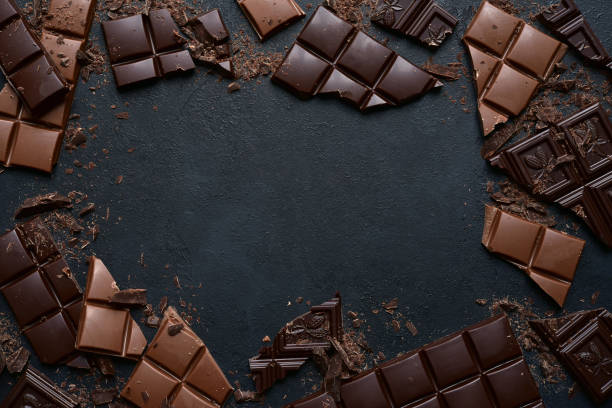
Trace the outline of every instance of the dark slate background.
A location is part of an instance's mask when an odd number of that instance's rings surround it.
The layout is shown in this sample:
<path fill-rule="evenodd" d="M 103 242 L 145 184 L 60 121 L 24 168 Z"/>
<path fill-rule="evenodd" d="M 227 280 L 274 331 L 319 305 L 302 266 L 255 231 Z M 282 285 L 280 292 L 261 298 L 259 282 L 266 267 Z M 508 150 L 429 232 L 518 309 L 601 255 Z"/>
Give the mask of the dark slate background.
<path fill-rule="evenodd" d="M 219 81 L 202 67 L 197 73 L 119 92 L 114 87 L 112 75 L 92 76 L 88 84 L 79 83 L 73 112 L 81 114 L 84 128 L 99 123 L 98 138 L 72 155 L 63 150 L 56 171 L 50 176 L 13 168 L 0 175 L 2 229 L 14 227 L 13 212 L 24 198 L 46 192 L 80 190 L 97 204 L 99 218 L 110 207 L 110 222 L 101 222 L 101 235 L 90 249 L 108 265 L 120 287 L 146 287 L 154 305 L 165 294 L 176 307 L 180 298 L 193 303 L 201 322 L 194 326 L 232 382 L 239 379 L 245 389 L 252 387 L 246 360 L 257 352 L 265 335 L 272 337 L 285 322 L 306 311 L 308 306 L 294 302 L 299 295 L 317 305 L 341 290 L 345 309 L 360 313 L 367 322 L 366 339 L 376 352 L 382 351 L 389 358 L 488 317 L 489 310 L 475 304 L 474 299 L 509 296 L 516 299 L 533 298 L 536 311 L 560 310 L 516 268 L 488 254 L 480 244 L 486 181 L 504 178 L 489 168 L 478 153 L 482 142 L 471 83 L 464 78 L 409 105 L 364 115 L 333 99 L 302 101 L 265 79 L 242 84 L 240 92 L 226 94 L 227 81 Z M 588 241 L 565 310 L 574 311 L 590 307 L 589 299 L 595 290 L 601 290 L 598 306 L 611 307 L 610 252 L 582 224 L 578 235 Z M 375 28 L 373 33 L 407 58 L 421 65 L 432 54 L 439 63 L 452 62 L 463 48 L 460 39 L 478 4 L 475 0 L 437 0 L 461 20 L 454 35 L 435 53 L 413 42 Z M 269 391 L 264 406 L 277 407 L 306 394 L 320 381 L 311 364 Z M 612 11 L 604 0 L 576 0 L 602 40 L 612 50 Z M 556 408 L 592 406 L 583 392 L 568 400 L 568 382 L 540 387 L 547 406 Z M 420 333 L 413 338 L 405 328 L 396 334 L 386 313 L 375 315 L 370 311 L 391 298 L 399 297 L 399 311 L 416 325 Z M 203 1 L 202 8 L 219 7 L 230 29 L 254 34 L 234 1 Z M 271 38 L 263 48 L 280 51 L 292 43 L 305 19 Z M 77 372 L 66 368 L 44 367 L 34 356 L 31 363 L 58 381 L 80 384 Z M 96 162 L 97 168 L 69 176 L 63 172 L 75 160 Z M 15 379 L 5 371 L 1 376 L 0 395 L 5 395 Z M 80 282 L 85 284 L 87 265 L 70 262 Z M 449 96 L 458 99 L 465 95 L 472 113 L 464 113 L 460 104 L 451 104 Z M 94 23 L 92 39 L 104 49 L 99 23 Z M 127 378 L 134 364 L 117 361 L 120 374 Z M 561 228 L 578 220 L 566 212 L 560 212 Z M 114 117 L 118 111 L 129 111 L 130 119 L 122 122 Z M 184 289 L 176 289 L 171 280 L 176 273 Z M 94 95 L 87 88 L 108 80 Z M 570 50 L 565 62 L 582 61 Z M 2 298 L 0 310 L 12 316 Z M 118 175 L 125 176 L 122 185 L 114 184 Z M 147 268 L 138 264 L 142 252 Z M 149 340 L 155 331 L 145 328 Z M 598 79 L 597 69 L 588 69 Z"/>

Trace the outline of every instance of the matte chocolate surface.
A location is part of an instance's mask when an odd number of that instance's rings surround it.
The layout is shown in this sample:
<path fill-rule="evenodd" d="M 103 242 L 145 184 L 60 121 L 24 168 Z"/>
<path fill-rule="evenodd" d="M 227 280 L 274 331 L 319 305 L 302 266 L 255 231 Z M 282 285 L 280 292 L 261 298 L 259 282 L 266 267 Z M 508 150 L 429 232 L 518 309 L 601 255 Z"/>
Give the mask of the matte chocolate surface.
<path fill-rule="evenodd" d="M 432 0 L 378 0 L 376 6 L 375 10 L 371 18 L 372 21 L 386 28 L 400 33 L 417 40 L 431 47 L 436 47 L 440 46 L 447 36 L 451 34 L 458 21 L 457 19 Z"/>
<path fill-rule="evenodd" d="M 236 77 L 231 56 L 231 40 L 229 31 L 224 22 L 218 9 L 213 9 L 199 16 L 195 17 L 189 21 L 189 25 L 193 30 L 197 40 L 209 48 L 210 56 L 210 64 L 216 68 L 218 72 L 227 77 L 232 78 Z"/>
<path fill-rule="evenodd" d="M 518 115 L 529 103 L 540 83 L 548 78 L 557 62 L 561 60 L 567 50 L 567 46 L 537 30 L 523 21 L 501 10 L 484 0 L 474 18 L 467 29 L 463 39 L 471 56 L 478 99 L 478 103 L 484 136 L 488 135 L 494 130 L 496 125 L 504 123 L 512 116 Z"/>
<path fill-rule="evenodd" d="M 150 11 L 148 17 L 141 14 L 114 20 L 104 21 L 102 24 L 107 48 L 117 87 L 120 87 L 168 75 L 173 73 L 189 71 L 196 67 L 188 51 L 184 49 L 179 30 L 170 13 L 167 9 L 159 9 Z"/>
<path fill-rule="evenodd" d="M 578 51 L 584 58 L 605 68 L 612 69 L 612 58 L 592 29 L 582 13 L 578 8 L 574 0 L 561 0 L 560 2 L 544 10 L 539 16 L 540 20 L 552 30 L 556 36 L 568 43 Z"/>
<path fill-rule="evenodd" d="M 612 315 L 605 309 L 576 312 L 562 317 L 530 321 L 531 326 L 549 346 L 559 359 L 571 372 L 576 380 L 586 389 L 596 402 L 602 403 L 612 395 Z"/>
<path fill-rule="evenodd" d="M 603 107 L 598 103 L 589 106 L 565 119 L 549 129 L 506 148 L 490 160 L 492 165 L 502 168 L 506 172 L 516 181 L 548 201 L 557 203 L 582 215 L 591 229 L 607 244 L 612 247 L 612 125 Z"/>
<path fill-rule="evenodd" d="M 342 309 L 340 295 L 336 294 L 334 298 L 318 306 L 313 306 L 309 312 L 294 319 L 281 329 L 275 337 L 272 346 L 262 348 L 258 355 L 248 360 L 252 376 L 256 386 L 257 392 L 261 393 L 270 388 L 275 382 L 284 378 L 289 372 L 298 370 L 313 354 L 315 348 L 329 349 L 331 346 L 329 338 L 340 339 L 343 333 L 342 320 Z"/>
<path fill-rule="evenodd" d="M 142 408 L 147 407 L 156 408 L 166 406 L 177 408 L 189 408 L 193 407 L 210 408 L 220 407 L 234 390 L 203 342 L 183 320 L 173 307 L 169 307 L 164 314 L 164 318 L 158 331 L 144 355 L 137 365 L 121 393 L 122 397 Z M 175 326 L 178 330 L 170 330 Z"/>
<path fill-rule="evenodd" d="M 237 0 L 241 8 L 259 37 L 262 41 L 268 38 L 285 27 L 295 22 L 306 15 L 298 4 L 293 0 Z"/>
<path fill-rule="evenodd" d="M 575 275 L 576 269 L 586 241 L 507 213 L 495 207 L 487 205 L 485 209 L 485 220 L 482 238 L 482 244 L 491 252 L 505 259 L 522 270 L 560 306 L 563 306 Z"/>
<path fill-rule="evenodd" d="M 69 394 L 60 388 L 44 375 L 31 367 L 28 367 L 25 373 L 19 379 L 6 398 L 0 404 L 0 408 L 6 408 L 29 407 L 36 408 L 40 407 L 75 408 L 80 404 Z"/>
<path fill-rule="evenodd" d="M 385 363 L 376 368 L 343 381 L 341 388 L 341 401 L 334 401 L 332 395 L 322 391 L 290 404 L 285 408 L 384 408 L 399 407 L 422 408 L 464 408 L 468 407 L 513 408 L 544 408 L 537 386 L 504 314 L 484 321 Z"/>
<path fill-rule="evenodd" d="M 13 0 L 0 0 L 0 8 L 2 12 L 0 18 L 0 67 L 7 81 L 17 92 L 22 101 L 31 111 L 39 113 L 45 112 L 57 101 L 61 100 L 63 95 L 69 91 L 69 87 L 27 21 L 21 14 L 20 10 Z"/>
<path fill-rule="evenodd" d="M 394 106 L 408 102 L 441 85 L 436 79 L 363 32 L 358 30 L 323 6 L 319 6 L 304 28 L 287 54 L 281 65 L 271 79 L 303 98 L 327 94 L 336 96 L 351 103 L 363 111 L 371 108 L 389 105 Z"/>
<path fill-rule="evenodd" d="M 115 281 L 110 273 L 100 259 L 92 256 L 89 261 L 89 269 L 86 289 L 84 299 L 84 303 L 79 322 L 76 346 L 79 350 L 105 354 L 132 359 L 138 359 L 146 347 L 147 342 L 139 326 L 131 316 L 128 308 L 113 305 L 110 302 L 114 294 L 119 291 Z"/>
<path fill-rule="evenodd" d="M 21 330 L 28 339 L 41 362 L 48 364 L 68 363 L 78 357 L 74 346 L 79 318 L 82 306 L 82 293 L 68 266 L 58 251 L 49 231 L 38 218 L 21 225 L 0 237 L 0 289 L 10 307 Z M 51 336 L 54 341 L 48 341 Z"/>

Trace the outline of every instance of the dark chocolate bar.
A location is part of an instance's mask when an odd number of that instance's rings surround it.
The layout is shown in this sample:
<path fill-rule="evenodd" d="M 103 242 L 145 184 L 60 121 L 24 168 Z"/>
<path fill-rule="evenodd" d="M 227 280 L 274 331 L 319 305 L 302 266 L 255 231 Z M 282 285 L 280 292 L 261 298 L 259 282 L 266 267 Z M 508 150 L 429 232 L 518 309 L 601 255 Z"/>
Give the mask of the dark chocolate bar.
<path fill-rule="evenodd" d="M 447 36 L 451 34 L 459 20 L 442 8 L 439 4 L 432 0 L 378 0 L 374 11 L 371 17 L 372 21 L 390 30 L 398 32 L 409 37 L 413 38 L 430 47 L 436 47 L 440 46 Z"/>
<path fill-rule="evenodd" d="M 256 32 L 260 40 L 263 41 L 290 24 L 305 16 L 304 12 L 298 4 L 293 0 L 237 0 L 239 5 Z"/>
<path fill-rule="evenodd" d="M 338 293 L 334 298 L 320 305 L 311 307 L 310 312 L 300 316 L 285 325 L 276 335 L 271 346 L 261 348 L 259 354 L 249 360 L 252 377 L 255 383 L 257 392 L 261 393 L 268 389 L 277 381 L 285 378 L 288 373 L 299 369 L 313 354 L 315 348 L 329 349 L 331 346 L 329 338 L 340 340 L 343 332 L 341 299 Z"/>
<path fill-rule="evenodd" d="M 111 300 L 113 296 L 119 289 L 111 274 L 99 258 L 92 256 L 89 261 L 89 269 L 83 307 L 79 322 L 76 344 L 76 348 L 83 351 L 109 355 L 137 360 L 146 347 L 147 341 L 135 320 L 131 317 L 129 309 L 121 306 L 112 304 Z"/>
<path fill-rule="evenodd" d="M 612 125 L 603 107 L 597 103 L 585 108 L 553 126 L 535 135 L 503 149 L 499 154 L 490 159 L 491 164 L 504 170 L 516 181 L 544 199 L 572 209 L 577 213 L 584 216 L 588 225 L 605 243 L 612 246 L 611 194 L 612 190 Z"/>
<path fill-rule="evenodd" d="M 233 79 L 236 76 L 231 57 L 231 41 L 230 34 L 224 22 L 218 9 L 213 9 L 199 16 L 193 18 L 188 23 L 193 30 L 195 38 L 207 48 L 206 58 L 208 63 L 215 67 L 223 75 Z"/>
<path fill-rule="evenodd" d="M 555 35 L 576 49 L 584 58 L 605 68 L 612 69 L 612 58 L 594 32 L 582 13 L 578 8 L 574 0 L 560 0 L 559 3 L 545 9 L 538 16 L 541 21 L 555 33 Z"/>
<path fill-rule="evenodd" d="M 612 315 L 605 309 L 592 310 L 576 312 L 562 317 L 530 321 L 529 324 L 548 345 L 559 359 L 571 372 L 575 378 L 597 403 L 602 403 L 612 395 Z"/>
<path fill-rule="evenodd" d="M 539 85 L 549 77 L 555 66 L 565 54 L 567 46 L 548 36 L 517 18 L 503 11 L 484 0 L 466 31 L 463 40 L 467 47 L 472 60 L 474 78 L 478 96 L 478 105 L 483 131 L 485 136 L 493 132 L 495 126 L 507 122 L 510 116 L 516 116 L 527 107 Z"/>
<path fill-rule="evenodd" d="M 340 390 L 340 401 L 335 401 L 332 395 L 324 390 L 288 405 L 284 408 L 388 408 L 399 407 L 422 408 L 464 408 L 468 407 L 491 408 L 544 408 L 537 386 L 504 314 L 484 321 L 411 352 L 391 360 L 375 368 L 343 381 Z"/>
<path fill-rule="evenodd" d="M 40 219 L 36 218 L 19 226 L 0 237 L 0 289 L 12 310 L 20 329 L 28 339 L 41 362 L 48 364 L 70 363 L 79 358 L 74 346 L 82 303 L 82 291 L 72 275 L 70 269 L 57 249 L 49 231 Z M 54 341 L 48 341 L 51 336 Z"/>
<path fill-rule="evenodd" d="M 152 407 L 172 407 L 181 408 L 185 407 L 218 408 L 228 399 L 233 389 L 208 349 L 202 341 L 179 315 L 174 308 L 170 307 L 165 311 L 162 323 L 150 345 L 134 370 L 120 395 L 140 408 Z"/>
<path fill-rule="evenodd" d="M 513 215 L 505 212 L 495 207 L 487 205 L 485 209 L 485 220 L 482 238 L 482 244 L 491 252 L 505 259 L 522 270 L 560 306 L 563 306 L 575 275 L 577 266 L 585 244 L 583 240 Z"/>
<path fill-rule="evenodd" d="M 144 81 L 166 76 L 173 73 L 190 71 L 196 67 L 188 51 L 184 49 L 179 30 L 168 9 L 159 9 L 150 11 L 148 16 L 139 14 L 114 20 L 104 21 L 102 25 L 108 53 L 117 87 L 121 87 Z"/>
<path fill-rule="evenodd" d="M 327 94 L 336 96 L 351 103 L 363 111 L 372 108 L 387 105 L 396 106 L 410 101 L 424 94 L 433 88 L 443 86 L 438 80 L 397 54 L 362 31 L 356 29 L 324 6 L 319 6 L 305 26 L 272 78 L 274 82 L 283 86 L 303 98 Z"/>
<path fill-rule="evenodd" d="M 35 408 L 41 407 L 75 408 L 79 406 L 79 402 L 69 394 L 63 390 L 44 375 L 31 367 L 28 367 L 26 371 L 11 390 L 6 398 L 0 404 L 0 408 L 30 407 Z"/>

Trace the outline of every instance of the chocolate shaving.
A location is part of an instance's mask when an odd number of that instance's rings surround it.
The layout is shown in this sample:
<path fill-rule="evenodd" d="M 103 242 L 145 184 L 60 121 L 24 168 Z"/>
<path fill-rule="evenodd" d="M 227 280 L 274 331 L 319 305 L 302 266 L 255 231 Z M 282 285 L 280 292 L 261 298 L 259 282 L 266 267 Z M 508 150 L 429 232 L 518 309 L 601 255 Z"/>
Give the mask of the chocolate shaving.
<path fill-rule="evenodd" d="M 62 195 L 57 192 L 53 192 L 26 199 L 18 208 L 14 216 L 17 219 L 27 217 L 62 208 L 72 208 L 72 201 L 67 197 Z"/>
<path fill-rule="evenodd" d="M 82 217 L 95 211 L 95 207 L 96 207 L 94 203 L 88 203 L 87 206 L 86 206 L 80 210 L 79 215 L 81 217 Z"/>

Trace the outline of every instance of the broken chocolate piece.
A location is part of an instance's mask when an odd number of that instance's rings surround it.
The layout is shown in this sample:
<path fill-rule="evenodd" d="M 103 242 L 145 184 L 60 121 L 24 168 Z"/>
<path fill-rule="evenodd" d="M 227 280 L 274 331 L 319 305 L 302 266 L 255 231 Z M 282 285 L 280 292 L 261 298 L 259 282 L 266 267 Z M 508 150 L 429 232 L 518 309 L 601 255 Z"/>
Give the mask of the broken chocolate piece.
<path fill-rule="evenodd" d="M 14 218 L 23 218 L 54 210 L 64 208 L 72 208 L 72 203 L 70 199 L 56 192 L 53 192 L 30 198 L 26 198 L 16 211 Z"/>
<path fill-rule="evenodd" d="M 117 395 L 117 391 L 114 389 L 108 389 L 106 390 L 95 390 L 91 392 L 92 401 L 94 405 L 98 405 L 107 404 L 113 401 Z"/>
<path fill-rule="evenodd" d="M 110 302 L 118 306 L 128 307 L 137 306 L 146 306 L 147 302 L 147 289 L 125 289 L 113 293 Z"/>
<path fill-rule="evenodd" d="M 9 373 L 19 373 L 23 371 L 29 360 L 30 354 L 28 350 L 23 347 L 20 347 L 6 358 L 6 366 Z"/>
<path fill-rule="evenodd" d="M 231 78 L 236 77 L 231 56 L 231 40 L 229 32 L 224 22 L 218 9 L 214 9 L 196 17 L 188 21 L 189 26 L 193 29 L 195 37 L 206 49 L 206 56 L 198 59 L 213 66 L 222 75 Z"/>
<path fill-rule="evenodd" d="M 240 7 L 256 32 L 260 40 L 263 41 L 282 29 L 292 24 L 306 15 L 298 4 L 293 0 L 278 0 L 274 1 L 266 0 L 237 0 Z"/>
<path fill-rule="evenodd" d="M 181 332 L 184 327 L 183 323 L 172 323 L 168 325 L 168 335 L 171 336 L 175 336 Z"/>

